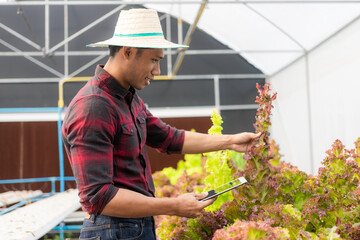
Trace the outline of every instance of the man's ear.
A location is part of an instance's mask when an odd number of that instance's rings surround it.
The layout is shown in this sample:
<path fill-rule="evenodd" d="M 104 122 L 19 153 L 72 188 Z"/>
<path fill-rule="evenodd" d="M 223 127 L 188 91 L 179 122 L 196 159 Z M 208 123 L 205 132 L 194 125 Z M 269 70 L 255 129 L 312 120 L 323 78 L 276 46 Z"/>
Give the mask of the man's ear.
<path fill-rule="evenodd" d="M 122 52 L 123 56 L 125 59 L 129 59 L 129 57 L 133 54 L 134 50 L 134 48 L 130 47 L 123 47 L 122 50 L 123 50 Z"/>

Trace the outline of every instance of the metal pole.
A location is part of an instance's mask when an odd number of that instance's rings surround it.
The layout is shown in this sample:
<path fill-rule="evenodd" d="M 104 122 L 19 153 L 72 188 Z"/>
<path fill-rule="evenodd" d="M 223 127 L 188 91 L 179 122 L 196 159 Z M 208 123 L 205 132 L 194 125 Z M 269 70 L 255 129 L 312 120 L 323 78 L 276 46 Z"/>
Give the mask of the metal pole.
<path fill-rule="evenodd" d="M 220 91 L 219 80 L 219 76 L 217 75 L 215 76 L 214 77 L 214 88 L 215 104 L 215 109 L 218 114 L 221 114 L 220 99 Z"/>
<path fill-rule="evenodd" d="M 208 1 L 206 0 L 201 5 L 198 11 L 198 13 L 195 19 L 193 24 L 192 24 L 187 32 L 184 42 L 186 45 L 190 45 L 191 39 L 192 41 L 192 36 L 196 29 L 198 23 L 203 12 Z M 177 73 L 182 63 L 184 56 L 184 51 L 181 51 L 178 56 L 176 60 L 176 61 L 172 75 L 173 76 L 175 76 Z"/>
<path fill-rule="evenodd" d="M 313 146 L 312 141 L 313 143 L 312 124 L 312 120 L 311 101 L 310 80 L 309 67 L 309 60 L 308 53 L 306 53 L 305 56 L 305 63 L 306 83 L 307 104 L 308 114 L 308 122 L 309 126 L 308 128 L 309 140 L 310 168 L 311 174 L 315 174 L 314 170 L 313 151 Z"/>
<path fill-rule="evenodd" d="M 68 42 L 72 40 L 88 30 L 97 24 L 101 22 L 115 13 L 119 11 L 127 5 L 122 5 L 114 9 L 108 13 L 104 15 L 100 18 L 94 21 L 88 25 L 72 35 L 61 42 L 57 44 L 49 50 L 49 54 L 50 53 L 61 47 Z"/>
<path fill-rule="evenodd" d="M 49 20 L 50 22 L 49 15 L 49 3 L 48 5 L 49 1 L 47 0 L 45 0 L 45 5 L 46 3 L 45 8 L 45 46 L 44 53 L 47 54 L 48 54 L 49 46 L 50 43 L 49 42 L 50 35 L 49 30 Z"/>
<path fill-rule="evenodd" d="M 108 55 L 106 54 L 102 55 L 101 55 L 95 58 L 78 69 L 69 75 L 68 74 L 68 78 L 71 78 L 75 76 L 89 67 L 96 63 L 104 57 Z"/>
<path fill-rule="evenodd" d="M 37 49 L 37 50 L 41 50 L 42 49 L 41 46 L 40 46 L 29 39 L 10 28 L 0 22 L 0 27 L 4 29 L 6 31 L 10 33 L 16 37 L 22 40 L 31 46 Z"/>
<path fill-rule="evenodd" d="M 318 3 L 316 4 L 323 3 L 350 3 L 348 4 L 356 3 L 360 3 L 360 0 L 235 0 L 237 1 L 231 0 L 212 0 L 208 3 L 215 4 L 242 4 L 246 3 L 253 4 L 309 4 Z M 122 4 L 129 5 L 159 4 L 188 4 L 186 5 L 193 4 L 201 4 L 207 2 L 206 0 L 200 1 L 188 1 L 182 2 L 181 0 L 155 1 L 136 1 L 130 0 L 132 1 L 121 1 Z M 111 5 L 118 5 L 120 1 L 116 0 L 107 0 L 103 1 L 71 1 L 67 2 L 61 1 L 51 1 L 49 5 Z M 44 5 L 43 1 L 7 1 L 3 2 L 0 2 L 0 5 L 16 5 L 14 6 L 23 5 Z"/>
<path fill-rule="evenodd" d="M 10 44 L 1 39 L 0 40 L 0 44 L 2 44 L 10 49 L 15 52 L 18 53 L 19 56 L 22 56 L 27 59 L 41 67 L 46 70 L 61 78 L 63 77 L 63 74 L 50 67 L 34 58 L 30 56 L 26 55 L 22 55 L 22 52 L 18 49 Z"/>
<path fill-rule="evenodd" d="M 259 105 L 257 104 L 243 104 L 239 105 L 221 105 L 220 108 L 222 110 L 242 110 L 257 109 Z"/>
<path fill-rule="evenodd" d="M 222 55 L 226 54 L 229 55 L 233 54 L 250 53 L 303 53 L 303 50 L 240 50 L 238 51 L 230 49 L 207 49 L 203 50 L 188 50 L 183 53 L 186 55 L 216 55 L 220 54 Z M 109 51 L 68 51 L 67 53 L 64 51 L 57 51 L 53 53 L 53 56 L 66 56 L 64 55 L 71 56 L 97 56 L 101 54 L 107 54 Z M 43 56 L 43 53 L 34 51 L 22 51 L 22 55 L 37 56 Z M 0 56 L 19 56 L 19 54 L 17 53 L 6 51 L 8 52 L 0 52 Z M 170 54 L 173 55 L 177 54 L 177 51 L 173 50 L 170 50 Z M 179 44 L 183 44 L 180 41 Z"/>
<path fill-rule="evenodd" d="M 5 78 L 1 79 L 0 77 L 0 84 L 5 83 L 52 83 L 56 82 L 56 83 L 60 82 L 58 78 L 24 78 Z M 221 74 L 217 75 L 223 80 L 236 78 L 240 80 L 243 79 L 257 79 L 266 78 L 267 76 L 268 75 L 260 74 Z M 185 80 L 206 79 L 213 79 L 215 75 L 204 75 L 201 74 L 197 75 L 178 75 L 173 78 L 173 79 L 178 80 Z M 91 78 L 90 77 L 90 76 L 86 77 L 83 78 L 87 78 L 86 81 Z M 156 75 L 155 80 L 164 80 L 162 79 L 157 79 L 158 75 L 157 77 Z"/>
<path fill-rule="evenodd" d="M 64 160 L 63 143 L 61 134 L 62 120 L 62 107 L 58 107 L 58 125 L 57 123 L 58 131 L 58 140 L 59 158 L 60 177 L 60 192 L 64 192 L 65 190 L 64 171 Z"/>
<path fill-rule="evenodd" d="M 182 25 L 181 12 L 181 4 L 179 4 L 179 10 L 178 25 L 178 44 L 181 44 L 182 46 L 183 38 L 183 29 Z"/>
<path fill-rule="evenodd" d="M 60 240 L 64 240 L 64 232 L 63 225 L 64 227 L 64 222 L 62 222 L 58 225 L 60 226 L 59 233 Z"/>
<path fill-rule="evenodd" d="M 56 184 L 55 186 L 56 178 L 52 178 L 54 179 L 51 179 L 51 187 L 52 185 L 51 190 L 51 194 L 55 194 L 56 190 Z"/>
<path fill-rule="evenodd" d="M 171 49 L 167 49 L 167 75 L 170 76 L 171 76 L 172 72 L 172 58 Z M 166 14 L 166 28 L 167 40 L 170 41 L 171 41 L 171 16 L 168 14 Z"/>
<path fill-rule="evenodd" d="M 59 79 L 57 78 L 6 78 L 2 79 L 0 79 L 0 84 L 5 83 L 58 83 Z"/>
<path fill-rule="evenodd" d="M 247 4 L 244 4 L 245 6 L 251 10 L 264 19 L 272 25 L 289 38 L 304 51 L 306 51 L 305 47 L 298 41 L 283 29 L 281 28 L 276 24 L 268 18 L 266 17 L 258 11 L 252 7 Z"/>
<path fill-rule="evenodd" d="M 67 77 L 69 73 L 69 63 L 68 46 L 68 42 L 66 42 L 64 46 L 64 73 L 65 77 Z M 64 39 L 67 39 L 68 37 L 68 5 L 64 5 Z"/>
<path fill-rule="evenodd" d="M 306 52 L 308 54 L 314 51 L 325 43 L 327 42 L 336 36 L 344 30 L 346 29 L 360 19 L 360 14 L 354 18 L 328 37 Z M 303 58 L 305 54 L 305 53 L 300 56 L 286 65 L 276 72 L 274 73 L 270 76 L 271 78 L 280 73 Z"/>

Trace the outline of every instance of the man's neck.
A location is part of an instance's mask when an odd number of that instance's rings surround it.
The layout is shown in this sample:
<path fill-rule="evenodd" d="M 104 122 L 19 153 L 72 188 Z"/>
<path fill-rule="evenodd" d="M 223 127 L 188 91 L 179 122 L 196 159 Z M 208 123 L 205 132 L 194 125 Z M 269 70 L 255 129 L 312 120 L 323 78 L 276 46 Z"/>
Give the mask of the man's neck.
<path fill-rule="evenodd" d="M 130 86 L 131 85 L 126 84 L 126 83 L 122 74 L 121 68 L 118 66 L 121 66 L 121 64 L 117 63 L 115 59 L 113 57 L 109 57 L 109 58 L 103 69 L 109 73 L 121 86 L 128 90 L 129 90 Z"/>

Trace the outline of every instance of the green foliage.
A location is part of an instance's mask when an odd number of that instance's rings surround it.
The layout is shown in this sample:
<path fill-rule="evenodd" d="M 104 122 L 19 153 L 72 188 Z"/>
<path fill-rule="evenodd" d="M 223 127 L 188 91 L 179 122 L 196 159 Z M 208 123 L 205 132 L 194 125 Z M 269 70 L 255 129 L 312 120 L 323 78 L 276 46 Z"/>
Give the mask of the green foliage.
<path fill-rule="evenodd" d="M 247 179 L 249 183 L 228 193 L 224 194 L 199 217 L 194 219 L 190 219 L 174 217 L 165 217 L 160 221 L 157 230 L 159 239 L 278 239 L 302 240 L 309 239 L 327 240 L 344 239 L 356 240 L 360 239 L 360 138 L 356 140 L 354 149 L 347 150 L 340 141 L 336 140 L 327 154 L 317 175 L 309 175 L 288 163 L 282 162 L 279 147 L 274 140 L 270 140 L 268 129 L 271 124 L 270 119 L 272 103 L 276 98 L 276 93 L 271 95 L 269 85 L 257 86 L 259 96 L 255 99 L 259 106 L 255 119 L 255 132 L 264 132 L 250 151 L 244 154 L 228 151 L 218 151 L 196 156 L 189 155 L 176 169 L 154 174 L 154 179 L 159 196 L 173 197 L 186 192 L 202 192 L 219 186 L 235 178 L 243 176 Z M 222 117 L 214 112 L 211 118 L 214 125 L 209 129 L 209 134 L 221 134 Z M 177 181 L 170 182 L 177 173 Z"/>
<path fill-rule="evenodd" d="M 223 129 L 221 125 L 223 123 L 222 118 L 219 114 L 218 115 L 214 109 L 211 118 L 211 120 L 213 124 L 209 130 L 208 129 L 208 134 L 213 135 L 221 135 L 222 133 L 222 129 Z"/>
<path fill-rule="evenodd" d="M 215 188 L 220 186 L 234 179 L 233 174 L 233 170 L 232 166 L 235 165 L 236 168 L 244 169 L 245 167 L 246 161 L 242 158 L 242 154 L 234 151 L 228 150 L 223 151 L 218 151 L 207 153 L 203 153 L 206 158 L 205 169 L 208 174 L 205 180 L 206 190 L 208 191 Z M 220 209 L 223 204 L 233 199 L 232 192 L 227 192 L 217 197 L 216 201 L 205 209 L 207 211 L 216 211 Z M 222 118 L 214 109 L 211 119 L 213 124 L 208 133 L 211 135 L 220 135 L 222 130 Z"/>
<path fill-rule="evenodd" d="M 170 181 L 171 184 L 174 185 L 176 184 L 178 180 L 183 174 L 185 170 L 185 166 L 184 161 L 180 160 L 177 164 L 177 168 L 175 169 L 171 167 L 164 168 L 162 171 L 162 173 L 168 177 Z"/>
<path fill-rule="evenodd" d="M 343 239 L 353 239 L 352 235 L 356 236 L 360 233 L 360 229 L 355 226 L 360 222 L 359 214 L 357 213 L 360 200 L 357 194 L 359 183 L 360 166 L 350 157 L 353 156 L 354 150 L 347 151 L 344 145 L 337 139 L 332 146 L 332 149 L 328 150 L 326 158 L 322 162 L 323 166 L 319 170 L 319 174 L 313 184 L 313 197 L 305 204 L 303 211 L 303 216 L 307 218 L 308 223 L 307 228 L 319 233 L 323 233 L 323 229 L 327 229 L 335 226 L 339 227 L 337 231 Z"/>
<path fill-rule="evenodd" d="M 246 164 L 246 160 L 244 160 L 243 155 L 243 153 L 241 153 L 234 151 L 229 151 L 230 157 L 236 169 L 243 170 L 245 169 Z"/>
<path fill-rule="evenodd" d="M 195 173 L 199 173 L 201 174 L 203 169 L 202 164 L 202 154 L 185 154 L 184 158 L 185 160 L 186 161 L 180 160 L 177 164 L 177 168 L 175 169 L 171 167 L 164 168 L 161 172 L 169 178 L 171 184 L 175 186 L 178 181 L 178 180 L 184 173 L 185 170 L 188 175 L 191 175 Z"/>
<path fill-rule="evenodd" d="M 239 239 L 244 240 L 282 240 L 289 239 L 290 235 L 287 230 L 288 229 L 284 229 L 277 227 L 273 228 L 268 224 L 260 221 L 256 222 L 247 222 L 237 221 L 231 226 L 226 229 L 217 230 L 214 235 L 213 239 L 216 240 Z"/>
<path fill-rule="evenodd" d="M 212 238 L 214 234 L 217 229 L 220 229 L 228 225 L 228 222 L 224 215 L 224 212 L 220 210 L 221 211 L 209 212 L 204 211 L 203 215 L 201 217 L 194 219 L 189 219 L 186 231 L 185 238 L 183 239 L 191 239 L 208 240 L 212 239 Z"/>
<path fill-rule="evenodd" d="M 184 233 L 185 234 L 184 230 L 187 224 L 187 219 L 175 216 L 169 216 L 167 217 L 162 219 L 161 223 L 157 226 L 156 230 L 157 236 L 160 239 L 184 239 L 185 237 Z"/>

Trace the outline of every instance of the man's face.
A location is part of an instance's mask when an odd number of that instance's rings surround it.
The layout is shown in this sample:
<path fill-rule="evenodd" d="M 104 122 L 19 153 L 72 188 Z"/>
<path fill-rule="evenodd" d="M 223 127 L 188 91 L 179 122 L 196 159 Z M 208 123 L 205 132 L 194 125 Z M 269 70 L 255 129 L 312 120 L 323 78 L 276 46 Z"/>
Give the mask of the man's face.
<path fill-rule="evenodd" d="M 136 51 L 129 60 L 129 65 L 127 83 L 131 86 L 138 90 L 142 90 L 145 86 L 149 85 L 156 75 L 160 75 L 160 60 L 164 58 L 164 53 L 163 49 L 132 49 Z"/>

